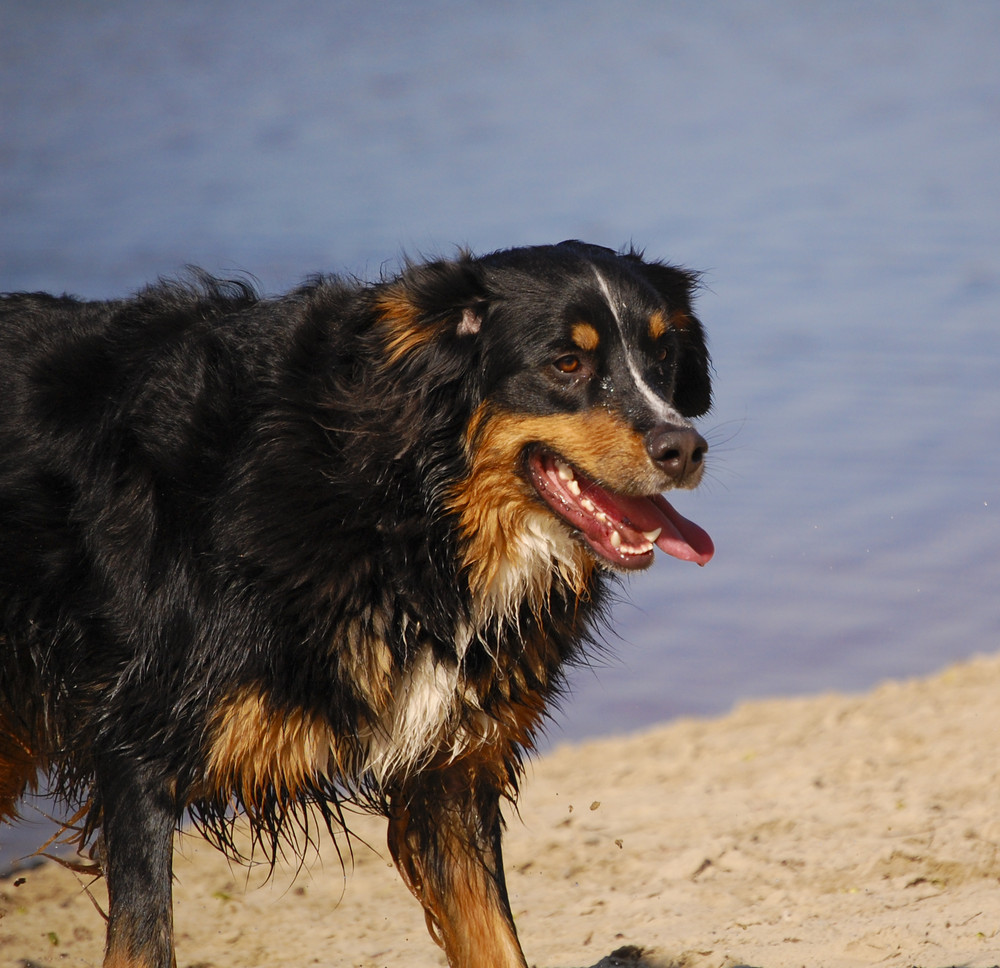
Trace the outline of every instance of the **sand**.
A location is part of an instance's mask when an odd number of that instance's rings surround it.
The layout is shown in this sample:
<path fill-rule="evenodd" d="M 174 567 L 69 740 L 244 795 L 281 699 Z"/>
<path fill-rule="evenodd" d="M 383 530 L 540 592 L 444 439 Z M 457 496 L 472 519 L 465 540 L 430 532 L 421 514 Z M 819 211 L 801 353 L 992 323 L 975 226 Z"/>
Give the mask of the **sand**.
<path fill-rule="evenodd" d="M 638 734 L 561 748 L 533 763 L 506 842 L 508 881 L 518 929 L 530 964 L 550 968 L 590 966 L 809 968 L 991 966 L 1000 962 L 1000 656 L 973 659 L 928 679 L 888 683 L 863 696 L 838 695 L 750 702 L 717 720 L 681 720 Z M 427 968 L 445 963 L 424 929 L 422 913 L 386 860 L 383 823 L 361 817 L 356 829 L 372 847 L 356 842 L 345 874 L 330 843 L 299 872 L 285 867 L 261 887 L 262 871 L 236 867 L 194 835 L 180 837 L 176 858 L 175 919 L 179 968 L 322 965 Z M 104 924 L 94 905 L 106 903 L 101 883 L 92 884 L 57 865 L 47 864 L 0 881 L 0 964 L 15 966 L 100 965 Z"/>

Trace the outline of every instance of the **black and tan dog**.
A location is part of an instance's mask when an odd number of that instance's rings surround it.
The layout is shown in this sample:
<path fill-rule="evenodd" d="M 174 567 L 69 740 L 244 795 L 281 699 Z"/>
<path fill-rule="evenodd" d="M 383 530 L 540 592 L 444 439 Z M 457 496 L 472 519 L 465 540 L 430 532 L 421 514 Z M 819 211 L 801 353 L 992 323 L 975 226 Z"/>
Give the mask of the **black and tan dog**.
<path fill-rule="evenodd" d="M 155 286 L 124 302 L 86 302 L 43 295 L 7 295 L 0 304 L 0 815 L 13 818 L 19 797 L 44 775 L 57 794 L 84 811 L 80 840 L 90 844 L 110 889 L 106 966 L 172 965 L 171 858 L 174 833 L 187 813 L 218 846 L 232 848 L 232 816 L 246 813 L 258 845 L 273 852 L 319 814 L 333 832 L 343 824 L 342 805 L 354 802 L 388 817 L 390 852 L 453 967 L 525 966 L 506 896 L 501 857 L 501 799 L 515 796 L 521 762 L 569 664 L 592 639 L 610 571 L 646 568 L 655 548 L 701 565 L 713 555 L 708 535 L 676 513 L 659 492 L 698 484 L 707 445 L 688 420 L 710 408 L 709 364 L 702 329 L 691 308 L 692 276 L 676 268 L 577 242 L 409 266 L 397 277 L 368 285 L 323 277 L 279 299 L 260 298 L 242 284 L 204 278 Z"/>

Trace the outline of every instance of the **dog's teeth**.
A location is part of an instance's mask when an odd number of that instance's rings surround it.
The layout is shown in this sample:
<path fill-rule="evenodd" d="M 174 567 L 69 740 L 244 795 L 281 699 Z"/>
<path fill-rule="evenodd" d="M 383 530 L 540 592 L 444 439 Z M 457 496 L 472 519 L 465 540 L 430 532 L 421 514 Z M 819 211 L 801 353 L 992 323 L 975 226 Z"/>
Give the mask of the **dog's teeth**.
<path fill-rule="evenodd" d="M 649 541 L 647 542 L 654 543 L 660 535 L 662 531 L 662 527 L 659 527 L 654 530 L 643 532 L 643 536 Z"/>
<path fill-rule="evenodd" d="M 580 502 L 581 506 L 585 510 L 592 513 L 596 511 L 596 508 L 592 501 L 589 498 L 583 497 Z"/>
<path fill-rule="evenodd" d="M 621 535 L 616 531 L 612 531 L 610 537 L 610 542 L 612 546 L 616 549 L 620 549 L 622 544 Z"/>
<path fill-rule="evenodd" d="M 618 533 L 614 531 L 611 541 L 612 545 L 623 554 L 635 556 L 639 556 L 649 554 L 653 549 L 653 544 L 647 543 L 640 546 L 621 544 L 620 539 L 616 542 L 615 538 L 618 538 Z"/>
<path fill-rule="evenodd" d="M 575 473 L 572 467 L 563 461 L 556 458 L 555 464 L 558 475 L 563 481 L 573 481 L 575 477 Z"/>
<path fill-rule="evenodd" d="M 579 496 L 581 492 L 579 482 L 571 478 L 568 479 L 564 478 L 568 490 L 575 496 Z"/>

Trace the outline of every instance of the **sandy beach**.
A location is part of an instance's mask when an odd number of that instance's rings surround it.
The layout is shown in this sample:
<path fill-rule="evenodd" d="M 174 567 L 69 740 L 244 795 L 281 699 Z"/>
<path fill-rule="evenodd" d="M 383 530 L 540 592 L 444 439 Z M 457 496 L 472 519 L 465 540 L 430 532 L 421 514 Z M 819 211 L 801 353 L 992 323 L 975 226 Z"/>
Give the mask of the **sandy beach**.
<path fill-rule="evenodd" d="M 915 966 L 984 968 L 1000 963 L 1000 656 L 976 658 L 926 679 L 884 684 L 870 693 L 748 702 L 720 719 L 678 721 L 638 734 L 563 747 L 532 763 L 506 842 L 508 882 L 519 931 L 530 965 L 548 968 L 625 965 L 667 968 Z M 240 869 L 191 834 L 180 837 L 175 864 L 175 924 L 179 968 L 325 965 L 424 968 L 445 964 L 424 928 L 422 913 L 388 862 L 382 822 L 361 816 L 344 871 L 330 842 L 300 870 L 282 866 L 267 884 L 262 870 Z M 100 965 L 103 941 L 103 887 L 50 862 L 0 881 L 0 964 L 6 967 Z"/>

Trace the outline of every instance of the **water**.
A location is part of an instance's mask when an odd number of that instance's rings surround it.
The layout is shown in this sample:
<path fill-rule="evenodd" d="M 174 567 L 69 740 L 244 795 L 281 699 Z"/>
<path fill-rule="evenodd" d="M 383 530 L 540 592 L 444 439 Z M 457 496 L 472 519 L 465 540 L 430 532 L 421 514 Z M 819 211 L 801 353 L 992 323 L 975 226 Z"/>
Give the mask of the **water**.
<path fill-rule="evenodd" d="M 705 570 L 664 559 L 630 585 L 610 654 L 574 676 L 574 695 L 550 732 L 552 741 L 623 731 L 682 714 L 719 713 L 745 697 L 868 687 L 885 677 L 925 673 L 958 658 L 998 648 L 1000 556 L 1000 73 L 1000 6 L 982 3 L 622 3 L 356 3 L 153 0 L 131 6 L 18 0 L 5 4 L 0 33 L 0 289 L 51 289 L 95 297 L 119 295 L 192 262 L 219 273 L 247 271 L 274 292 L 321 268 L 373 276 L 400 257 L 580 238 L 615 246 L 633 242 L 652 255 L 706 270 L 699 308 L 711 334 L 718 404 L 702 425 L 713 446 L 709 481 L 675 503 L 714 535 L 719 554 Z"/>

